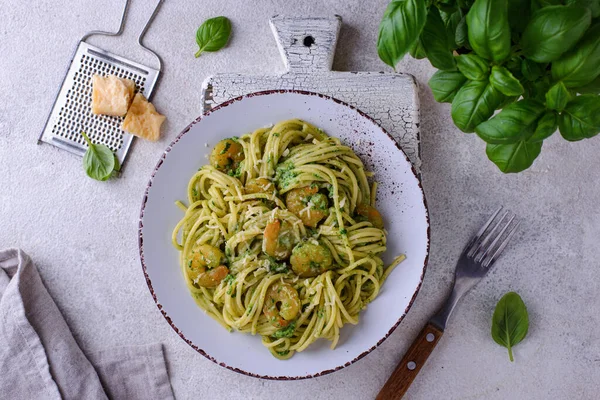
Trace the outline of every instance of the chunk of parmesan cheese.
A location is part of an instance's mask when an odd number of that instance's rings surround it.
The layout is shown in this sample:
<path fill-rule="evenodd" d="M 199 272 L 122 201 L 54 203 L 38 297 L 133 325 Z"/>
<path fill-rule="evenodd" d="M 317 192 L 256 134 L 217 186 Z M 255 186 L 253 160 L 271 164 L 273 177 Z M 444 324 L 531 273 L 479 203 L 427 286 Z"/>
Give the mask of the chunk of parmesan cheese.
<path fill-rule="evenodd" d="M 123 130 L 136 136 L 153 141 L 157 141 L 159 138 L 161 125 L 165 121 L 166 117 L 158 113 L 153 105 L 140 93 L 137 93 L 131 105 L 123 122 L 122 127 Z"/>
<path fill-rule="evenodd" d="M 105 77 L 95 74 L 92 78 L 92 113 L 113 116 L 125 116 L 129 108 L 131 102 L 134 97 L 135 84 L 132 80 L 120 78 L 113 75 L 109 75 Z"/>

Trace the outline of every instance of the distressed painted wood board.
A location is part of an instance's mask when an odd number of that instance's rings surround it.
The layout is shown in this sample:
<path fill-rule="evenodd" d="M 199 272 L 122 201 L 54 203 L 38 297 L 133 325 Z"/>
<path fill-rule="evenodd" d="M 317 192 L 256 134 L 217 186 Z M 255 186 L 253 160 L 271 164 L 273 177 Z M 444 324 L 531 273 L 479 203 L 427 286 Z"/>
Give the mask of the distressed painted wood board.
<path fill-rule="evenodd" d="M 254 92 L 277 89 L 289 89 L 315 92 L 330 96 L 345 102 L 368 114 L 393 136 L 402 148 L 419 173 L 421 164 L 419 122 L 419 104 L 416 81 L 412 75 L 400 73 L 368 72 L 340 72 L 331 70 L 334 55 L 342 20 L 339 16 L 312 18 L 275 16 L 269 21 L 278 44 L 287 71 L 280 76 L 258 75 L 247 75 L 232 73 L 217 74 L 206 79 L 202 89 L 202 102 L 204 111 L 210 110 L 213 106 L 236 97 Z"/>

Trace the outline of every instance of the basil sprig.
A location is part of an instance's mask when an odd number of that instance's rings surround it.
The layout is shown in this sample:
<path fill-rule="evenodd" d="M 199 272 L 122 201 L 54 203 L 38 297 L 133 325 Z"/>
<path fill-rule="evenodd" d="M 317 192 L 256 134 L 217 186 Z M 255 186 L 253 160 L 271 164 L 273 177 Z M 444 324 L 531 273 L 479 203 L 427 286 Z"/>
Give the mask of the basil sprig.
<path fill-rule="evenodd" d="M 198 29 L 196 35 L 196 41 L 200 49 L 195 54 L 196 59 L 204 52 L 215 52 L 223 48 L 228 42 L 231 32 L 231 24 L 228 18 L 223 16 L 219 16 L 206 20 Z"/>
<path fill-rule="evenodd" d="M 438 70 L 429 81 L 435 100 L 452 103 L 451 115 L 456 127 L 465 132 L 475 132 L 487 143 L 486 152 L 489 158 L 503 173 L 520 172 L 530 167 L 541 152 L 543 141 L 559 129 L 563 139 L 574 141 L 594 137 L 600 131 L 600 0 L 392 0 L 385 11 L 380 26 L 377 47 L 380 59 L 394 68 L 408 51 L 414 58 L 427 58 Z"/>
<path fill-rule="evenodd" d="M 497 304 L 493 315 L 491 333 L 493 340 L 500 345 L 506 347 L 508 351 L 510 361 L 514 362 L 512 348 L 524 339 L 528 332 L 529 320 L 527 309 L 521 297 L 516 292 L 509 292 L 502 297 Z"/>
<path fill-rule="evenodd" d="M 80 132 L 89 146 L 83 158 L 83 165 L 87 175 L 94 180 L 105 181 L 109 179 L 114 171 L 119 171 L 120 165 L 114 153 L 106 146 L 102 144 L 94 144 L 90 139 L 85 132 Z"/>

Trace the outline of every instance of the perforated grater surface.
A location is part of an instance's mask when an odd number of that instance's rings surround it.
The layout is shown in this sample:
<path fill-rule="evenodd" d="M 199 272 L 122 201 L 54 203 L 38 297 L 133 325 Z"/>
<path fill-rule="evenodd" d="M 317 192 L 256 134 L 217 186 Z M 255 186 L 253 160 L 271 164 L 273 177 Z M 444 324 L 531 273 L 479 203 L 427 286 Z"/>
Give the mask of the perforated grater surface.
<path fill-rule="evenodd" d="M 136 85 L 136 91 L 143 93 L 149 100 L 162 69 L 162 61 L 158 55 L 142 43 L 143 38 L 164 0 L 160 0 L 138 38 L 138 43 L 143 49 L 156 57 L 159 65 L 158 70 L 127 59 L 86 43 L 86 39 L 94 35 L 119 36 L 123 33 L 125 18 L 131 0 L 127 0 L 122 13 L 119 30 L 115 32 L 92 31 L 83 36 L 79 42 L 66 75 L 63 81 L 39 141 L 47 143 L 81 156 L 85 154 L 87 146 L 80 132 L 85 131 L 93 142 L 106 145 L 115 153 L 120 163 L 123 164 L 134 136 L 121 130 L 121 124 L 124 118 L 91 114 L 92 88 L 91 78 L 95 73 L 103 76 L 112 75 L 133 80 Z"/>

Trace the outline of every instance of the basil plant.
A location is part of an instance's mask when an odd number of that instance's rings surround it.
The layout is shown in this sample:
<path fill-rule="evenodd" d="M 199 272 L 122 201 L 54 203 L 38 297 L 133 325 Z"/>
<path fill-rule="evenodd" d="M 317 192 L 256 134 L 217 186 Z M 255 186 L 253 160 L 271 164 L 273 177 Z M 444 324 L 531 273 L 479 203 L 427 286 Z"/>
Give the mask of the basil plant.
<path fill-rule="evenodd" d="M 487 143 L 486 152 L 488 157 L 503 173 L 520 172 L 530 167 L 541 152 L 543 141 L 558 130 L 567 141 L 577 141 L 597 135 L 600 131 L 600 0 L 391 0 L 380 24 L 377 47 L 380 59 L 393 68 L 408 53 L 416 59 L 427 58 L 437 70 L 429 82 L 436 101 L 452 103 L 451 116 L 456 126 L 463 132 L 474 132 Z"/>

